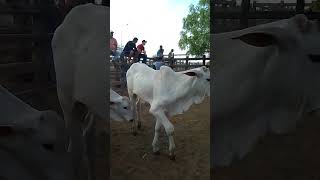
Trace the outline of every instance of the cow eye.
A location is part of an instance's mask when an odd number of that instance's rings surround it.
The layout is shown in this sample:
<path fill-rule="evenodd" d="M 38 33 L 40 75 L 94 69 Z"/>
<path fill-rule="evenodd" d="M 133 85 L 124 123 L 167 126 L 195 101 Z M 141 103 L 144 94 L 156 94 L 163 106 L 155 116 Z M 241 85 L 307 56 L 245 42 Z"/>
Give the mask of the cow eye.
<path fill-rule="evenodd" d="M 320 63 L 320 55 L 314 54 L 309 54 L 308 56 L 311 61 L 315 63 Z"/>
<path fill-rule="evenodd" d="M 210 82 L 210 79 L 206 79 L 206 80 Z"/>
<path fill-rule="evenodd" d="M 124 107 L 124 109 L 129 109 L 126 107 Z"/>

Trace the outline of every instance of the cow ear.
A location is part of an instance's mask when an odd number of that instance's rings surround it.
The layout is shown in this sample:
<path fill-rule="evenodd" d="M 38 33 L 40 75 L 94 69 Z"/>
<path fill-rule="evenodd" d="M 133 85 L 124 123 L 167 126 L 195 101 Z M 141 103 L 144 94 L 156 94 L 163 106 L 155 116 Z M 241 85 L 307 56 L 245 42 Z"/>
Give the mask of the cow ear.
<path fill-rule="evenodd" d="M 185 73 L 183 73 L 189 76 L 196 76 L 198 75 L 194 72 L 190 71 Z"/>
<path fill-rule="evenodd" d="M 233 39 L 238 39 L 250 45 L 257 47 L 264 47 L 274 45 L 277 41 L 275 37 L 273 35 L 261 32 L 253 32 L 255 33 L 250 33 L 242 35 L 238 37 L 232 38 Z"/>
<path fill-rule="evenodd" d="M 6 125 L 0 125 L 0 138 L 3 137 L 11 136 L 15 134 L 16 134 L 16 133 L 13 128 L 12 126 Z"/>

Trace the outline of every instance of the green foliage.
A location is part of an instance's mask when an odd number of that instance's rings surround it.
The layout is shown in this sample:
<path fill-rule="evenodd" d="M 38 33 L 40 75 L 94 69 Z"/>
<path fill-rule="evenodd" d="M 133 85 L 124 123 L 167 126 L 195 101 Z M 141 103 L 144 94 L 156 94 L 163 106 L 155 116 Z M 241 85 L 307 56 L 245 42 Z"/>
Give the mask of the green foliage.
<path fill-rule="evenodd" d="M 317 1 L 313 1 L 310 7 L 310 9 L 314 12 L 320 12 L 320 0 L 315 0 Z"/>
<path fill-rule="evenodd" d="M 202 55 L 207 52 L 209 52 L 210 46 L 210 33 L 209 29 L 210 23 L 209 0 L 199 0 L 199 3 L 196 5 L 190 5 L 189 9 L 189 13 L 187 17 L 183 18 L 183 29 L 180 33 L 179 47 L 183 50 L 187 50 L 187 54 L 194 55 L 198 55 L 196 56 Z"/>

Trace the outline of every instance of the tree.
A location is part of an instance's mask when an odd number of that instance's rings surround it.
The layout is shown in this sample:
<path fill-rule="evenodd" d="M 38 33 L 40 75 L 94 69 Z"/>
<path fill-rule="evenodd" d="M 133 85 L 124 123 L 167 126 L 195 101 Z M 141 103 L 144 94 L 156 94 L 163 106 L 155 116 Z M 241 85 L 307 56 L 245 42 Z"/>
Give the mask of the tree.
<path fill-rule="evenodd" d="M 316 12 L 320 12 L 320 0 L 315 0 L 317 1 L 312 1 L 311 6 L 310 7 L 311 11 Z"/>
<path fill-rule="evenodd" d="M 209 16 L 210 18 L 209 5 L 209 0 L 199 0 L 199 2 L 196 6 L 192 4 L 190 5 L 189 9 L 189 13 L 187 17 L 183 18 L 183 29 L 180 33 L 179 47 L 183 50 L 187 50 L 187 54 L 199 56 L 204 54 L 209 51 L 210 47 L 210 33 L 209 29 L 210 23 Z"/>

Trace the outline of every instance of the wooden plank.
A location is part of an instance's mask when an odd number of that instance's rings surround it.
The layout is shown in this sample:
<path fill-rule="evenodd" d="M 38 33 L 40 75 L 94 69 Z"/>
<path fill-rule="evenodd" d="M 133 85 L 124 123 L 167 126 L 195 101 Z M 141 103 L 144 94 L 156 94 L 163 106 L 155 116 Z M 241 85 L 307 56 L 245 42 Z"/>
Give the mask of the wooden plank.
<path fill-rule="evenodd" d="M 8 79 L 6 78 L 10 77 L 14 76 L 28 73 L 32 73 L 34 71 L 34 67 L 32 62 L 28 62 L 24 63 L 14 63 L 4 64 L 0 64 L 0 79 Z"/>
<path fill-rule="evenodd" d="M 34 34 L 30 33 L 26 34 L 18 34 L 10 33 L 8 34 L 0 34 L 0 38 L 3 39 L 18 39 L 16 38 L 23 39 L 27 39 L 42 38 L 49 38 L 53 36 L 53 33 L 39 34 Z"/>
<path fill-rule="evenodd" d="M 0 14 L 32 14 L 39 14 L 40 12 L 40 7 L 36 5 L 13 5 L 1 5 L 0 10 Z M 54 5 L 46 5 L 47 8 L 55 8 Z"/>
<path fill-rule="evenodd" d="M 189 60 L 202 61 L 203 61 L 203 58 L 201 57 L 197 58 L 174 58 L 174 60 L 184 60 L 184 61 L 188 59 Z M 148 58 L 146 59 L 153 60 L 154 60 L 154 58 Z M 205 60 L 210 60 L 210 58 L 205 58 Z M 164 60 L 169 60 L 167 58 Z"/>
<path fill-rule="evenodd" d="M 251 12 L 248 14 L 248 18 L 251 19 L 286 19 L 291 17 L 295 15 L 297 13 L 294 11 L 274 11 L 270 12 Z M 242 15 L 241 14 L 240 12 L 221 12 L 218 11 L 214 13 L 215 19 L 240 19 L 238 18 Z M 310 19 L 316 19 L 320 17 L 320 13 L 316 12 L 306 12 L 302 14 L 304 14 Z"/>

